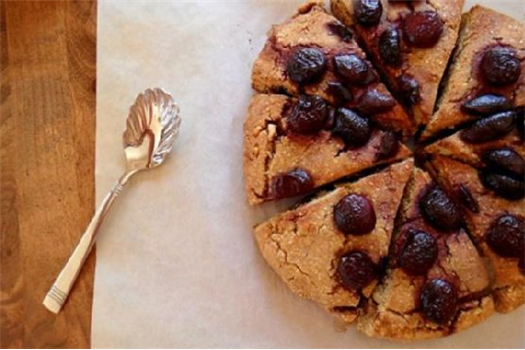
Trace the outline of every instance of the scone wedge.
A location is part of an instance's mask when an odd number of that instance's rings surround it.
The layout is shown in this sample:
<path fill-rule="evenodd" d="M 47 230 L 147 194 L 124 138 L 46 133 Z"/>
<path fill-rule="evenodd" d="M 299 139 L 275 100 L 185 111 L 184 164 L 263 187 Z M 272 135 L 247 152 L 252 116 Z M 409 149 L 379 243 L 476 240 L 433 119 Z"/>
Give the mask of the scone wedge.
<path fill-rule="evenodd" d="M 406 106 L 412 113 L 416 123 L 420 127 L 426 125 L 430 119 L 435 105 L 439 86 L 456 43 L 461 20 L 461 13 L 465 0 L 394 1 L 381 0 L 331 0 L 331 7 L 334 14 L 338 19 L 355 30 L 365 50 L 385 77 L 391 90 Z"/>
<path fill-rule="evenodd" d="M 392 243 L 386 275 L 377 287 L 369 301 L 363 316 L 358 319 L 358 329 L 370 336 L 401 340 L 412 340 L 442 337 L 469 327 L 482 321 L 494 313 L 494 305 L 490 289 L 490 279 L 483 260 L 467 234 L 461 227 L 461 210 L 445 192 L 421 169 L 415 167 L 415 172 L 406 189 L 401 211 L 398 218 Z"/>
<path fill-rule="evenodd" d="M 524 273 L 525 245 L 525 205 L 523 181 L 518 180 L 498 171 L 490 170 L 481 171 L 463 163 L 451 159 L 447 157 L 437 156 L 429 163 L 430 170 L 435 173 L 438 181 L 461 201 L 466 209 L 465 218 L 470 232 L 476 244 L 484 254 L 494 278 L 493 287 L 496 310 L 500 312 L 508 312 L 525 303 L 525 277 Z"/>
<path fill-rule="evenodd" d="M 463 16 L 459 40 L 449 71 L 448 77 L 438 104 L 437 109 L 427 127 L 422 134 L 422 139 L 427 139 L 447 130 L 456 128 L 468 122 L 500 113 L 516 108 L 523 110 L 525 103 L 525 26 L 522 22 L 490 9 L 477 5 Z"/>
<path fill-rule="evenodd" d="M 259 94 L 252 97 L 244 127 L 244 171 L 248 200 L 251 206 L 266 201 L 290 197 L 306 193 L 318 187 L 375 166 L 406 158 L 412 154 L 396 137 L 394 133 L 376 128 L 350 110 L 341 108 L 334 109 L 317 97 L 303 96 L 298 99 L 280 95 Z M 309 126 L 320 119 L 320 124 L 311 132 L 304 132 Z"/>
<path fill-rule="evenodd" d="M 363 178 L 354 183 L 345 184 L 309 202 L 275 217 L 255 227 L 255 237 L 263 257 L 293 292 L 304 298 L 312 300 L 331 313 L 349 324 L 355 320 L 363 303 L 371 294 L 376 285 L 384 263 L 383 259 L 387 256 L 395 218 L 405 187 L 413 168 L 413 160 L 407 160 L 401 163 L 395 164 L 378 173 Z"/>

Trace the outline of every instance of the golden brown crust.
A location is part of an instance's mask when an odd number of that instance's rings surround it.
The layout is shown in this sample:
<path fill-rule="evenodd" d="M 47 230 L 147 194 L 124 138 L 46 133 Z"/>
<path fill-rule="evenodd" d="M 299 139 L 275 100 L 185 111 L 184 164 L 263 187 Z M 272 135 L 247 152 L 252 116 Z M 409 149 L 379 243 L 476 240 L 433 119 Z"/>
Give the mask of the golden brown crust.
<path fill-rule="evenodd" d="M 494 314 L 495 307 L 494 306 L 494 301 L 492 296 L 486 296 L 479 300 L 475 300 L 469 303 L 466 303 L 460 311 L 454 324 L 452 331 L 452 333 L 459 332 L 471 327 L 483 321 L 489 317 Z"/>
<path fill-rule="evenodd" d="M 406 188 L 399 221 L 392 241 L 389 259 L 390 267 L 386 277 L 380 283 L 369 302 L 366 314 L 358 320 L 358 329 L 371 336 L 402 340 L 411 340 L 441 337 L 469 327 L 480 322 L 491 315 L 494 309 L 491 296 L 485 296 L 490 282 L 483 260 L 465 232 L 461 230 L 444 234 L 437 232 L 424 221 L 419 210 L 419 198 L 433 182 L 428 174 L 416 168 L 413 176 Z M 453 282 L 458 288 L 460 300 L 465 300 L 458 305 L 458 312 L 449 325 L 439 325 L 426 319 L 418 308 L 417 301 L 421 290 L 426 281 L 435 278 L 444 278 Z M 424 276 L 410 276 L 396 265 L 396 247 L 398 243 L 408 231 L 414 229 L 426 232 L 436 237 L 439 250 L 435 264 Z"/>
<path fill-rule="evenodd" d="M 252 77 L 252 87 L 260 93 L 285 93 L 296 96 L 302 93 L 319 96 L 331 103 L 336 102 L 332 94 L 328 93 L 328 82 L 340 82 L 333 69 L 331 58 L 336 54 L 342 53 L 355 54 L 366 60 L 366 56 L 353 39 L 343 41 L 340 37 L 329 30 L 329 24 L 339 23 L 337 19 L 327 13 L 322 5 L 317 2 L 313 4 L 308 3 L 301 8 L 298 13 L 280 25 L 274 25 L 268 36 L 268 40 L 253 66 Z M 320 48 L 328 58 L 328 70 L 318 82 L 303 86 L 301 91 L 299 85 L 290 80 L 286 73 L 286 59 L 292 52 L 295 47 L 313 47 Z M 391 110 L 373 115 L 373 119 L 383 126 L 409 135 L 414 129 L 411 120 L 402 107 L 397 102 Z M 354 100 L 345 103 L 345 107 L 355 107 L 357 98 L 367 89 L 375 89 L 384 94 L 390 95 L 386 87 L 378 81 L 370 84 L 365 88 L 353 86 Z"/>
<path fill-rule="evenodd" d="M 255 237 L 261 252 L 268 263 L 283 280 L 293 292 L 303 297 L 314 301 L 346 322 L 352 322 L 357 315 L 360 298 L 359 292 L 342 288 L 334 277 L 337 258 L 346 251 L 359 250 L 366 252 L 375 263 L 379 263 L 380 259 L 387 255 L 395 216 L 401 199 L 404 187 L 410 175 L 413 164 L 413 160 L 407 160 L 402 163 L 393 165 L 381 172 L 364 178 L 356 182 L 341 186 L 335 190 L 293 210 L 281 214 L 255 227 Z M 368 234 L 360 236 L 345 236 L 333 224 L 333 208 L 338 201 L 349 193 L 358 193 L 367 197 L 376 209 L 377 222 L 373 231 Z M 361 292 L 367 297 L 371 294 L 376 283 L 373 282 Z"/>
<path fill-rule="evenodd" d="M 497 301 L 496 308 L 498 312 L 503 313 L 507 313 L 512 311 L 521 305 L 525 304 L 525 288 L 522 286 L 514 286 L 509 286 L 498 288 L 494 290 L 494 296 Z"/>
<path fill-rule="evenodd" d="M 517 258 L 505 258 L 498 255 L 486 244 L 484 237 L 493 221 L 502 215 L 510 214 L 525 218 L 525 199 L 510 201 L 497 196 L 485 188 L 479 179 L 477 170 L 466 164 L 458 162 L 444 156 L 436 156 L 429 165 L 431 171 L 435 173 L 439 182 L 453 193 L 458 194 L 460 186 L 465 186 L 476 201 L 479 207 L 479 213 L 475 213 L 468 210 L 464 213 L 471 234 L 476 241 L 477 246 L 483 252 L 494 279 L 492 287 L 494 291 L 496 310 L 500 312 L 507 312 L 516 308 L 525 302 L 525 277 L 519 268 Z"/>
<path fill-rule="evenodd" d="M 509 134 L 499 139 L 492 141 L 479 144 L 474 144 L 463 141 L 460 136 L 460 132 L 439 140 L 425 148 L 424 152 L 428 154 L 433 154 L 447 156 L 467 163 L 477 167 L 482 167 L 483 163 L 481 157 L 484 151 L 505 148 L 511 149 L 518 153 L 521 157 L 525 159 L 525 146 L 519 135 L 519 131 L 516 129 Z"/>
<path fill-rule="evenodd" d="M 434 10 L 439 14 L 444 24 L 443 34 L 437 44 L 429 49 L 422 49 L 412 48 L 408 51 L 403 52 L 404 63 L 401 69 L 388 67 L 380 64 L 377 48 L 377 37 L 388 25 L 386 21 L 398 21 L 401 16 L 411 11 L 407 5 L 388 1 L 382 1 L 384 11 L 381 23 L 370 28 L 356 25 L 354 11 L 353 0 L 332 0 L 331 5 L 334 16 L 347 25 L 354 27 L 364 43 L 368 52 L 371 52 L 375 62 L 387 76 L 390 85 L 395 86 L 395 80 L 404 73 L 413 77 L 419 82 L 421 101 L 413 106 L 412 111 L 417 125 L 427 124 L 433 111 L 435 105 L 439 84 L 447 66 L 448 61 L 457 40 L 461 19 L 461 13 L 465 0 L 431 0 L 427 2 L 414 2 L 415 11 Z"/>
<path fill-rule="evenodd" d="M 379 305 L 375 303 L 369 303 L 364 315 L 358 319 L 357 325 L 357 329 L 369 336 L 399 340 L 418 340 L 436 338 L 447 335 L 446 331 L 427 324 L 422 315 L 418 313 L 408 314 L 402 314 L 386 309 L 380 309 Z"/>
<path fill-rule="evenodd" d="M 477 73 L 476 60 L 483 49 L 491 45 L 500 44 L 509 45 L 515 48 L 521 61 L 521 72 L 525 71 L 525 25 L 519 21 L 490 9 L 477 5 L 472 8 L 469 13 L 463 15 L 462 26 L 457 48 L 449 70 L 447 82 L 441 95 L 436 113 L 432 117 L 421 138 L 426 139 L 445 129 L 453 128 L 476 118 L 461 111 L 460 107 L 463 101 L 475 96 L 481 88 Z M 515 106 L 525 106 L 525 74 L 522 73 L 517 83 L 498 88 L 483 87 L 484 93 L 491 93 L 502 94 L 511 100 Z"/>
<path fill-rule="evenodd" d="M 283 109 L 288 99 L 285 95 L 255 95 L 252 99 L 248 109 L 248 114 L 244 126 L 244 145 L 243 166 L 245 183 L 247 194 L 248 202 L 252 205 L 262 202 L 268 187 L 268 166 L 275 152 L 275 144 L 277 137 L 277 131 L 276 122 L 282 118 Z"/>
<path fill-rule="evenodd" d="M 254 96 L 250 104 L 244 128 L 245 137 L 244 150 L 244 172 L 249 204 L 254 205 L 271 199 L 268 194 L 268 190 L 273 177 L 277 175 L 299 168 L 308 171 L 314 181 L 314 187 L 320 186 L 379 164 L 390 162 L 408 157 L 411 153 L 406 147 L 400 144 L 399 150 L 393 157 L 380 161 L 376 161 L 376 155 L 382 139 L 384 132 L 378 130 L 374 131 L 368 143 L 364 146 L 357 149 L 345 150 L 344 142 L 327 131 L 322 131 L 315 135 L 279 135 L 278 130 L 284 128 L 283 111 L 285 104 L 293 99 L 282 95 L 268 95 L 260 94 Z"/>

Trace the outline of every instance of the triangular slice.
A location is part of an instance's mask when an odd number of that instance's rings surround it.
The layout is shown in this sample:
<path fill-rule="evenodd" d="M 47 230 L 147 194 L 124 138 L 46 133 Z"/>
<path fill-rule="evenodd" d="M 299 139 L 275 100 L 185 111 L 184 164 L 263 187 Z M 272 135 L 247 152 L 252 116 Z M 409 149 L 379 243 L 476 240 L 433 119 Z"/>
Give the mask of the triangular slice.
<path fill-rule="evenodd" d="M 481 248 L 488 262 L 494 276 L 494 282 L 493 287 L 497 312 L 508 312 L 525 303 L 525 280 L 524 269 L 525 247 L 525 205 L 523 181 L 520 185 L 510 181 L 506 176 L 499 176 L 494 173 L 481 174 L 473 167 L 446 157 L 438 156 L 430 162 L 431 170 L 437 175 L 437 179 L 463 202 L 466 209 L 465 216 L 469 230 L 474 239 L 477 246 Z M 504 197 L 513 197 L 516 199 L 508 199 Z"/>
<path fill-rule="evenodd" d="M 413 114 L 418 126 L 427 124 L 433 111 L 440 82 L 445 72 L 449 58 L 454 48 L 458 34 L 464 0 L 401 1 L 359 0 L 332 0 L 331 5 L 334 15 L 345 24 L 354 28 L 365 48 L 378 68 L 386 77 L 395 95 L 409 107 Z"/>
<path fill-rule="evenodd" d="M 366 119 L 358 116 L 350 110 L 342 109 L 335 111 L 319 98 L 301 96 L 298 100 L 282 95 L 260 95 L 254 96 L 249 107 L 248 114 L 244 127 L 244 170 L 248 201 L 253 205 L 266 201 L 299 195 L 343 177 L 354 174 L 368 168 L 408 157 L 412 153 L 403 145 L 397 141 L 394 133 L 373 128 Z M 309 129 L 314 124 L 314 130 Z"/>
<path fill-rule="evenodd" d="M 525 164 L 523 160 L 525 159 L 525 144 L 519 130 L 515 129 L 503 136 L 493 140 L 488 140 L 485 142 L 472 142 L 468 137 L 464 137 L 472 128 L 467 128 L 452 135 L 437 141 L 424 149 L 424 153 L 448 156 L 477 167 L 498 167 L 503 162 L 507 163 L 509 162 L 516 163 L 515 169 L 520 171 L 516 175 L 521 177 L 525 176 Z M 488 134 L 484 132 L 485 137 Z"/>
<path fill-rule="evenodd" d="M 414 175 L 406 188 L 400 216 L 396 223 L 395 234 L 392 240 L 387 274 L 376 289 L 368 303 L 366 311 L 358 320 L 358 329 L 371 336 L 395 339 L 410 340 L 440 337 L 462 330 L 480 322 L 490 316 L 495 309 L 489 288 L 489 277 L 483 261 L 467 234 L 461 227 L 460 210 L 432 180 L 426 172 L 416 168 Z M 446 216 L 442 210 L 445 206 L 448 210 Z"/>
<path fill-rule="evenodd" d="M 431 137 L 444 130 L 458 127 L 466 122 L 477 119 L 483 115 L 489 115 L 516 107 L 524 108 L 525 102 L 525 26 L 522 22 L 490 9 L 479 6 L 474 6 L 469 13 L 463 15 L 462 26 L 457 49 L 450 67 L 448 77 L 438 104 L 437 110 L 422 135 L 423 140 Z"/>
<path fill-rule="evenodd" d="M 355 41 L 346 27 L 334 17 L 326 12 L 321 1 L 310 1 L 300 7 L 297 13 L 282 24 L 273 26 L 265 46 L 254 63 L 252 74 L 252 84 L 254 89 L 263 93 L 284 93 L 296 96 L 300 94 L 317 95 L 329 102 L 352 109 L 362 115 L 370 118 L 382 126 L 402 133 L 406 136 L 410 135 L 413 129 L 412 122 L 404 110 L 392 97 L 386 88 L 380 81 L 379 76 Z"/>
<path fill-rule="evenodd" d="M 371 294 L 376 284 L 383 260 L 387 255 L 395 217 L 402 198 L 403 191 L 412 171 L 413 165 L 412 160 L 407 160 L 373 175 L 363 178 L 356 182 L 344 185 L 297 208 L 281 214 L 255 227 L 255 236 L 261 252 L 268 263 L 282 279 L 292 291 L 300 296 L 314 301 L 328 311 L 349 323 L 355 320 L 362 302 Z"/>

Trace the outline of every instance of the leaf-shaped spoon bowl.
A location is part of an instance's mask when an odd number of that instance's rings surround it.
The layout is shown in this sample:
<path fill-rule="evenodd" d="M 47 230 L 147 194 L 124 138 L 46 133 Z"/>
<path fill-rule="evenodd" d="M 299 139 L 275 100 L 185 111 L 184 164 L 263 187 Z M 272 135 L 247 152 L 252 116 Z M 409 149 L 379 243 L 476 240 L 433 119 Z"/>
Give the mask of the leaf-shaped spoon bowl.
<path fill-rule="evenodd" d="M 162 164 L 167 156 L 171 151 L 175 140 L 178 134 L 181 122 L 179 114 L 179 108 L 170 94 L 159 88 L 149 89 L 138 95 L 130 110 L 127 120 L 127 127 L 123 135 L 123 141 L 127 162 L 127 169 L 117 182 L 98 208 L 85 232 L 82 236 L 79 243 L 46 296 L 43 303 L 51 312 L 58 313 L 61 309 L 95 241 L 101 225 L 109 210 L 127 182 L 138 171 L 156 167 Z"/>
<path fill-rule="evenodd" d="M 153 90 L 149 89 L 138 96 L 133 106 L 131 106 L 127 122 L 127 127 L 123 135 L 123 139 L 128 165 L 128 170 L 151 168 L 160 165 L 171 151 L 173 143 L 178 134 L 181 121 L 179 114 L 179 108 L 170 95 L 159 88 Z M 149 142 L 144 142 L 146 138 Z"/>

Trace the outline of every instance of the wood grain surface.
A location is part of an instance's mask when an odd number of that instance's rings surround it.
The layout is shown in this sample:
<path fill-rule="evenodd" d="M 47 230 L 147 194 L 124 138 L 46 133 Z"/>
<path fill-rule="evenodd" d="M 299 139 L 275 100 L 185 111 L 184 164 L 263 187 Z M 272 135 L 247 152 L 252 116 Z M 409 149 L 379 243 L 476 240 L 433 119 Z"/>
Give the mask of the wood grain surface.
<path fill-rule="evenodd" d="M 45 294 L 72 251 L 93 213 L 95 196 L 94 178 L 96 46 L 96 3 L 92 1 L 1 1 L 1 70 L 0 151 L 1 247 L 0 344 L 1 348 L 24 347 L 90 347 L 90 338 L 94 264 L 94 253 L 89 259 L 62 312 L 57 316 L 46 310 L 41 304 Z"/>

